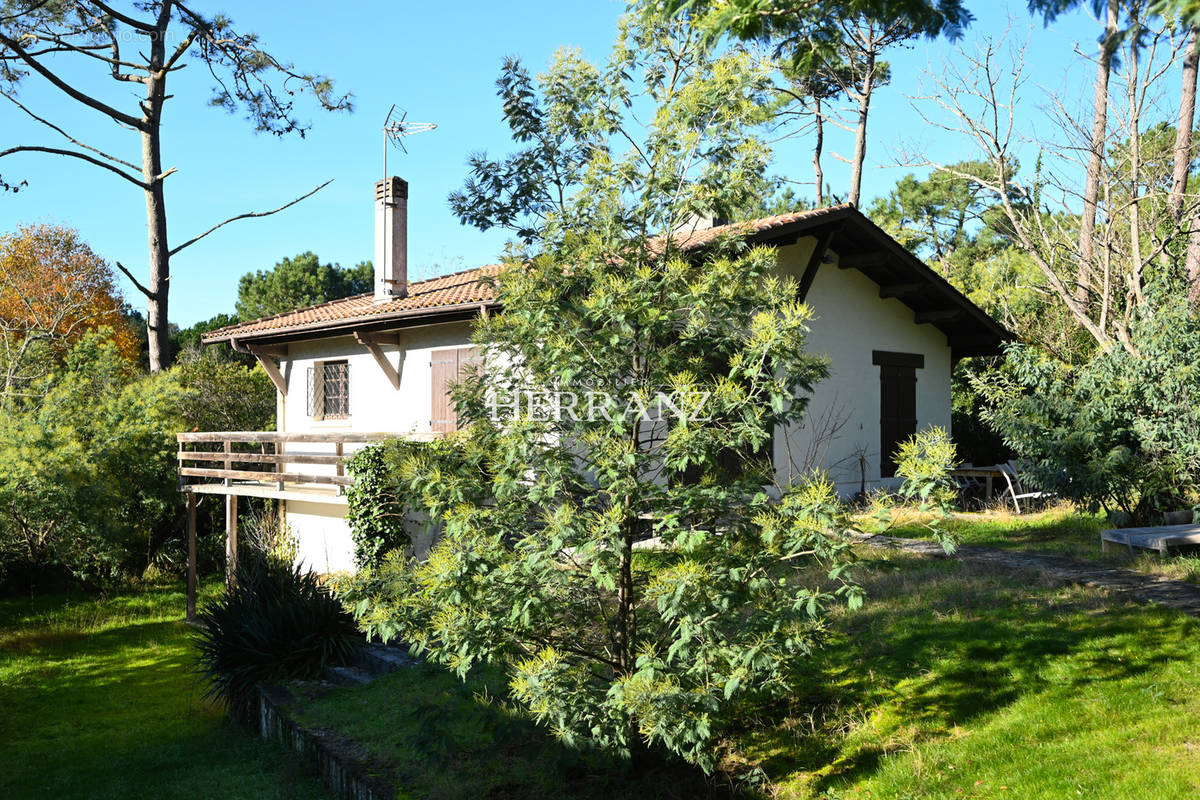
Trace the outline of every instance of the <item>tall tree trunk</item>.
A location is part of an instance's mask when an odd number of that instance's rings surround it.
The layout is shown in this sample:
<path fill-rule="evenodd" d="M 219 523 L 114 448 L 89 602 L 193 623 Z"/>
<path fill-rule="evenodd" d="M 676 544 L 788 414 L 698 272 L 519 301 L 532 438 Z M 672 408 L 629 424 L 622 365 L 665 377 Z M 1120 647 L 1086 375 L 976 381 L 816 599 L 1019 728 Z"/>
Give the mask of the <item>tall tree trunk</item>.
<path fill-rule="evenodd" d="M 1187 192 L 1189 175 L 1193 156 L 1192 142 L 1195 116 L 1198 70 L 1200 63 L 1200 28 L 1193 27 L 1183 62 L 1181 77 L 1180 103 L 1174 152 L 1172 182 L 1169 205 L 1177 229 L 1184 221 L 1183 201 Z M 1188 212 L 1186 227 L 1188 232 L 1185 238 L 1187 244 L 1184 259 L 1184 266 L 1188 287 L 1188 297 L 1194 302 L 1200 299 L 1200 213 L 1194 208 Z"/>
<path fill-rule="evenodd" d="M 1131 287 L 1136 302 L 1139 306 L 1144 303 L 1143 286 L 1143 267 L 1141 243 L 1140 218 L 1141 179 L 1140 114 L 1141 106 L 1138 96 L 1140 72 L 1139 48 L 1137 42 L 1138 12 L 1135 7 L 1129 11 L 1133 17 L 1130 21 L 1134 34 L 1130 40 L 1127 82 L 1127 95 L 1129 111 L 1130 152 L 1129 156 L 1130 218 Z"/>
<path fill-rule="evenodd" d="M 848 201 L 857 207 L 860 203 L 862 172 L 867 145 L 866 136 L 869 110 L 874 84 L 876 56 L 877 54 L 873 37 L 868 39 L 865 60 L 865 72 L 860 89 L 855 149 L 852 165 L 851 182 Z"/>
<path fill-rule="evenodd" d="M 149 275 L 146 293 L 148 302 L 147 313 L 149 364 L 151 372 L 157 373 L 170 365 L 171 353 L 168 307 L 170 273 L 166 210 L 161 152 L 161 120 L 165 95 L 166 32 L 170 22 L 171 2 L 164 2 L 159 13 L 157 35 L 152 36 L 145 100 L 141 103 L 145 125 L 142 135 L 142 165 L 147 215 Z"/>
<path fill-rule="evenodd" d="M 1079 240 L 1079 259 L 1074 297 L 1082 304 L 1087 304 L 1088 298 L 1092 263 L 1095 256 L 1095 229 L 1097 214 L 1100 174 L 1106 141 L 1108 90 L 1112 58 L 1117 38 L 1119 18 L 1119 0 L 1108 0 L 1105 30 L 1100 46 L 1095 86 L 1092 135 L 1090 141 Z"/>
<path fill-rule="evenodd" d="M 1192 27 L 1187 48 L 1184 55 L 1181 78 L 1180 102 L 1177 123 L 1177 133 L 1174 145 L 1172 181 L 1168 204 L 1176 224 L 1181 220 L 1183 199 L 1187 186 L 1192 155 L 1192 133 L 1194 122 L 1196 97 L 1200 39 L 1200 28 Z"/>
<path fill-rule="evenodd" d="M 823 125 L 821 101 L 820 97 L 815 97 L 815 139 L 813 159 L 814 177 L 816 185 L 816 204 L 818 208 L 824 206 L 823 184 L 824 184 L 822 163 L 821 162 L 823 147 Z"/>
<path fill-rule="evenodd" d="M 149 267 L 147 323 L 148 333 L 149 367 L 152 372 L 158 372 L 170 365 L 170 339 L 168 309 L 169 279 L 169 252 L 167 236 L 167 218 L 162 178 L 160 144 L 157 128 L 153 132 L 143 133 L 143 172 L 148 185 L 145 193 L 148 227 Z"/>

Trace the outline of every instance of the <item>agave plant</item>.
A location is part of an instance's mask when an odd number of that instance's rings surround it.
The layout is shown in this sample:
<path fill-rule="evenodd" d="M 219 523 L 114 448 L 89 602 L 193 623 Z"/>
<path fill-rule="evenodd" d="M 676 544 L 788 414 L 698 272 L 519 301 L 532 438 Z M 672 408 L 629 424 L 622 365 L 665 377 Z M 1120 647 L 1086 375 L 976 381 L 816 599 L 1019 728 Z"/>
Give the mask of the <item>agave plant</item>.
<path fill-rule="evenodd" d="M 198 669 L 207 684 L 205 696 L 225 705 L 233 716 L 245 719 L 252 710 L 259 684 L 319 677 L 325 666 L 346 664 L 363 641 L 352 616 L 313 573 L 279 560 L 259 555 L 243 559 L 236 573 L 236 580 L 221 596 L 205 604 L 199 612 Z"/>

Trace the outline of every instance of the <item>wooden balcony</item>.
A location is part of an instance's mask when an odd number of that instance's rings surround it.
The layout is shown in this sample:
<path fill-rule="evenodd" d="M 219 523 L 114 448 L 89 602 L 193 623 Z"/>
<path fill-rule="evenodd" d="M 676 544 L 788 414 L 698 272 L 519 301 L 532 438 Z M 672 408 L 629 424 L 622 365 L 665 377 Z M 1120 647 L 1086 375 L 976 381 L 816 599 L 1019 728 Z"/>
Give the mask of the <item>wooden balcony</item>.
<path fill-rule="evenodd" d="M 359 432 L 340 431 L 293 433 L 265 432 L 191 432 L 177 434 L 180 489 L 187 498 L 188 565 L 187 618 L 193 620 L 196 612 L 196 505 L 201 496 L 208 495 L 224 496 L 227 577 L 231 581 L 237 562 L 238 496 L 311 502 L 345 506 L 344 489 L 354 482 L 346 473 L 345 462 L 363 445 L 391 438 L 432 439 L 441 435 L 436 433 Z"/>
<path fill-rule="evenodd" d="M 345 471 L 345 461 L 363 445 L 403 435 L 385 432 L 345 432 L 291 433 L 265 432 L 193 432 L 177 434 L 180 490 L 185 493 L 301 500 L 344 505 L 343 489 L 353 482 Z"/>

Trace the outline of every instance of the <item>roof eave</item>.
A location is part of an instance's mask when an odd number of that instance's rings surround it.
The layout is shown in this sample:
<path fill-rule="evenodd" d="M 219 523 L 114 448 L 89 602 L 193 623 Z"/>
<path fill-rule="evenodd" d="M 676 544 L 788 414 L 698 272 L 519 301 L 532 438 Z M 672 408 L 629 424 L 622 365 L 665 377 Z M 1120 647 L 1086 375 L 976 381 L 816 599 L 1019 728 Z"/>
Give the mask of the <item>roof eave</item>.
<path fill-rule="evenodd" d="M 456 321 L 471 312 L 477 312 L 482 308 L 493 308 L 499 305 L 498 301 L 489 299 L 436 307 L 409 309 L 383 314 L 372 314 L 344 319 L 328 320 L 277 328 L 270 328 L 240 333 L 236 331 L 215 331 L 200 338 L 204 346 L 225 343 L 229 344 L 288 338 L 316 333 L 323 334 L 322 338 L 329 336 L 348 335 L 357 330 L 392 326 L 397 328 L 439 321 Z"/>

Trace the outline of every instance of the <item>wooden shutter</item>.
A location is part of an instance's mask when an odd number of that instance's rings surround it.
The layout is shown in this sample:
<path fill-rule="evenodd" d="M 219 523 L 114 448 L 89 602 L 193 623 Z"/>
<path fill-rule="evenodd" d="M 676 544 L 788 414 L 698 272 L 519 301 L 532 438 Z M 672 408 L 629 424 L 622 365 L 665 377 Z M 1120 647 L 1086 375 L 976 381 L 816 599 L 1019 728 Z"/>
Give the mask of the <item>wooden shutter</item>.
<path fill-rule="evenodd" d="M 452 385 L 466 375 L 468 368 L 480 361 L 479 348 L 469 347 L 433 351 L 431 355 L 431 429 L 435 432 L 451 432 L 459 429 L 459 420 L 451 394 Z"/>
<path fill-rule="evenodd" d="M 899 445 L 916 433 L 918 423 L 916 403 L 916 369 L 923 367 L 924 357 L 919 354 L 894 353 L 875 351 L 873 360 L 880 368 L 880 459 L 881 477 L 886 478 L 894 477 L 896 473 L 895 453 Z"/>
<path fill-rule="evenodd" d="M 431 430 L 435 432 L 448 432 L 457 430 L 457 419 L 449 392 L 451 384 L 456 380 L 458 364 L 458 349 L 434 350 L 431 355 Z"/>

